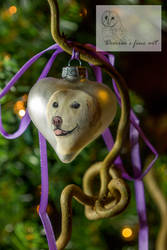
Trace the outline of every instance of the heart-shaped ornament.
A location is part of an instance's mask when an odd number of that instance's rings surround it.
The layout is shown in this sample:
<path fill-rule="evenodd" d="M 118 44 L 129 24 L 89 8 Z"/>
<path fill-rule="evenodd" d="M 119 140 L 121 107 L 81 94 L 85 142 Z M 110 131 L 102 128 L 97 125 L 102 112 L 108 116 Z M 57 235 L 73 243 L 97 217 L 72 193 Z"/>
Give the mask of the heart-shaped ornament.
<path fill-rule="evenodd" d="M 30 91 L 28 98 L 28 112 L 34 124 L 52 146 L 56 152 L 61 161 L 67 163 L 72 161 L 86 145 L 99 136 L 109 125 L 112 121 L 116 113 L 116 109 L 117 105 L 115 96 L 111 90 L 106 85 L 91 81 L 87 79 L 84 81 L 76 80 L 78 81 L 71 82 L 65 79 L 58 79 L 49 77 L 42 79 L 35 84 Z"/>

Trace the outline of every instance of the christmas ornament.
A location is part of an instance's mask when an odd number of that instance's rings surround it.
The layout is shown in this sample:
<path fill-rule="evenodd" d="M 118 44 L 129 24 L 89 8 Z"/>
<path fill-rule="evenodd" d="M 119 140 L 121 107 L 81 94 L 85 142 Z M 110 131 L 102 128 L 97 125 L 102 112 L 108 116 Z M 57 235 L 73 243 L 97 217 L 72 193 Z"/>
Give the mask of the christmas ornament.
<path fill-rule="evenodd" d="M 52 146 L 61 160 L 64 162 L 71 162 L 79 153 L 84 147 L 102 133 L 111 123 L 116 113 L 116 98 L 112 91 L 106 85 L 91 81 L 86 78 L 86 68 L 80 67 L 70 66 L 63 68 L 62 77 L 65 79 L 58 79 L 50 77 L 42 79 L 35 84 L 30 91 L 28 99 L 28 111 L 32 120 L 35 125 Z"/>

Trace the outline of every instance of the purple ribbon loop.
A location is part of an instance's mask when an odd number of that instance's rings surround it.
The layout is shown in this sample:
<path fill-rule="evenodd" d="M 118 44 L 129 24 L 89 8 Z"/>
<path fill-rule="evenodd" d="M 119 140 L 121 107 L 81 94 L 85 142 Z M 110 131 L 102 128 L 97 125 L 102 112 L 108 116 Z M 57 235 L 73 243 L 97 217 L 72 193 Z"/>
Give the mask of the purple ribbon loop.
<path fill-rule="evenodd" d="M 137 118 L 132 109 L 131 108 L 130 115 L 130 120 L 131 124 L 133 124 L 136 129 L 139 133 L 139 134 L 147 146 L 150 150 L 155 156 L 154 158 L 147 167 L 142 174 L 142 170 L 141 170 L 139 175 L 134 177 L 133 179 L 143 179 L 146 174 L 147 174 L 154 164 L 158 157 L 158 153 L 157 152 L 153 146 L 149 141 L 138 124 L 139 122 L 138 118 Z M 115 81 L 113 79 L 113 84 L 114 90 L 116 94 L 119 103 L 121 106 L 121 102 L 119 92 L 116 85 Z M 113 55 L 110 54 L 108 55 L 109 61 L 112 65 L 114 65 L 114 61 L 115 59 Z M 129 177 L 131 178 L 130 175 Z"/>
<path fill-rule="evenodd" d="M 46 49 L 34 56 L 21 67 L 20 69 L 10 81 L 1 92 L 0 95 L 0 100 L 5 94 L 9 93 L 8 92 L 11 88 L 25 72 L 29 67 L 45 53 L 50 50 L 53 50 L 58 48 L 60 47 L 56 44 L 53 45 Z"/>
<path fill-rule="evenodd" d="M 1 115 L 1 104 L 0 107 L 0 134 L 7 139 L 15 139 L 22 135 L 29 125 L 31 120 L 30 119 L 27 109 L 26 112 L 20 123 L 18 130 L 12 134 L 7 133 L 3 127 Z"/>
<path fill-rule="evenodd" d="M 74 49 L 76 48 L 73 48 L 72 55 L 70 61 L 73 60 L 79 60 L 80 59 L 79 56 L 79 52 Z"/>
<path fill-rule="evenodd" d="M 45 53 L 50 50 L 51 50 L 57 49 L 53 54 L 41 74 L 38 80 L 39 80 L 45 77 L 48 73 L 53 62 L 54 61 L 57 54 L 63 51 L 61 48 L 59 48 L 57 44 L 55 44 L 53 45 L 41 52 L 36 55 L 27 62 L 22 67 L 0 93 L 0 99 L 6 94 L 10 91 L 11 87 L 16 83 L 23 74 L 26 70 L 27 71 L 29 67 Z M 24 116 L 21 120 L 18 130 L 12 134 L 8 134 L 3 127 L 1 115 L 1 104 L 0 107 L 0 132 L 5 138 L 10 139 L 15 139 L 22 135 L 25 131 L 29 125 L 31 120 L 30 118 L 27 109 Z"/>
<path fill-rule="evenodd" d="M 122 173 L 122 176 L 127 179 L 135 182 L 136 203 L 138 213 L 140 229 L 139 232 L 139 250 L 148 250 L 148 229 L 146 213 L 146 209 L 144 193 L 144 188 L 142 180 L 140 180 L 130 177 L 128 173 L 125 170 L 122 162 L 120 157 L 118 157 L 114 163 L 117 164 Z M 133 168 L 135 177 L 137 178 L 138 173 L 141 173 L 141 167 L 139 151 L 138 136 L 138 131 L 133 127 L 135 126 L 131 125 L 130 135 L 130 139 L 132 147 L 131 155 Z M 106 145 L 109 151 L 112 149 L 114 143 L 112 135 L 108 127 L 103 133 L 102 135 Z M 97 81 L 101 83 L 102 82 L 102 78 L 101 69 L 97 67 L 93 67 L 96 77 Z"/>
<path fill-rule="evenodd" d="M 132 110 L 130 112 L 130 120 L 131 124 L 130 131 L 130 139 L 132 148 L 131 155 L 132 164 L 134 172 L 134 177 L 129 176 L 129 175 L 125 170 L 120 156 L 118 156 L 114 163 L 121 171 L 124 178 L 131 181 L 134 181 L 136 198 L 136 203 L 139 221 L 140 230 L 139 231 L 139 239 L 138 243 L 139 247 L 139 250 L 148 250 L 149 244 L 148 232 L 148 228 L 146 212 L 146 208 L 144 190 L 144 185 L 142 179 L 148 172 L 151 168 L 158 157 L 158 154 L 154 148 L 148 140 L 139 126 L 139 121 Z M 141 136 L 145 143 L 151 151 L 155 156 L 155 157 L 144 172 L 142 173 L 141 163 L 140 158 L 139 144 L 138 139 L 139 135 Z M 112 135 L 108 127 L 103 133 L 102 136 L 107 147 L 109 151 L 112 149 L 114 143 Z M 102 73 L 100 68 L 96 66 L 91 65 L 94 71 L 96 78 L 98 82 L 102 83 Z M 121 104 L 120 96 L 115 82 L 113 79 L 113 85 L 117 98 L 119 104 Z M 109 58 L 109 63 L 114 66 L 114 55 L 106 54 Z M 107 60 L 105 52 L 101 55 Z"/>

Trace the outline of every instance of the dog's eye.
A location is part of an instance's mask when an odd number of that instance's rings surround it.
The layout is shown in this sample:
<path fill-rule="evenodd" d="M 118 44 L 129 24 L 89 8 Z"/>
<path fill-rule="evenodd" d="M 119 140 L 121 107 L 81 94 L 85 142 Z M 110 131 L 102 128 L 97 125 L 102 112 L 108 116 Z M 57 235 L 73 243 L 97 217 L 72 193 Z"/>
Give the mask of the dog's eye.
<path fill-rule="evenodd" d="M 58 103 L 57 102 L 53 102 L 52 106 L 55 108 L 59 107 L 58 106 Z"/>
<path fill-rule="evenodd" d="M 80 106 L 81 105 L 77 102 L 75 101 L 71 104 L 71 108 L 78 109 Z"/>

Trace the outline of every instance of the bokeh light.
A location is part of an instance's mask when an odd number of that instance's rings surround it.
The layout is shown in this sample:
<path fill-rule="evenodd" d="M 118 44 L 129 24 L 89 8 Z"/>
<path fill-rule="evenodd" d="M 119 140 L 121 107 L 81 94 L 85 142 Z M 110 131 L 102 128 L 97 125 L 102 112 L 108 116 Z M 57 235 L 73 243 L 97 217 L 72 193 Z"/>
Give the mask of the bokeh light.
<path fill-rule="evenodd" d="M 106 92 L 108 91 L 100 90 L 98 93 L 99 98 L 104 102 L 108 101 L 109 97 L 108 93 Z"/>
<path fill-rule="evenodd" d="M 123 239 L 128 240 L 132 240 L 134 235 L 133 229 L 129 226 L 122 228 L 121 232 L 121 236 L 122 234 Z"/>
<path fill-rule="evenodd" d="M 5 54 L 4 59 L 5 61 L 9 61 L 11 57 L 9 54 Z"/>
<path fill-rule="evenodd" d="M 9 14 L 12 15 L 16 14 L 17 10 L 17 7 L 13 5 L 14 6 L 10 6 L 8 10 Z"/>
<path fill-rule="evenodd" d="M 41 206 L 37 205 L 36 210 L 38 214 L 39 212 L 39 207 Z"/>
<path fill-rule="evenodd" d="M 22 110 L 19 110 L 19 115 L 20 117 L 24 117 L 24 116 L 26 112 L 24 109 L 20 109 Z"/>
<path fill-rule="evenodd" d="M 24 97 L 23 95 L 21 99 L 23 99 L 18 101 L 14 104 L 14 108 L 12 109 L 14 109 L 14 113 L 16 114 L 21 118 L 23 118 L 26 112 L 26 106 L 25 108 L 27 100 L 27 96 L 25 93 Z"/>
<path fill-rule="evenodd" d="M 79 15 L 82 17 L 83 17 L 87 16 L 87 12 L 88 12 L 86 8 L 82 8 Z"/>

